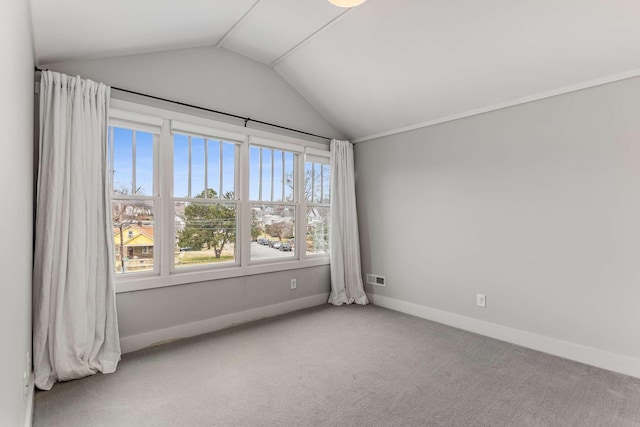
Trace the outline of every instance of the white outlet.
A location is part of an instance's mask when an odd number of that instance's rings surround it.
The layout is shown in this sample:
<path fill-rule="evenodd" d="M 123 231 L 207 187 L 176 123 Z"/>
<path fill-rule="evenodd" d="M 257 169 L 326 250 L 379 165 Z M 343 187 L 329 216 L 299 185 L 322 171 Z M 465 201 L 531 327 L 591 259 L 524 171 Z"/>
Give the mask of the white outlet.
<path fill-rule="evenodd" d="M 294 279 L 291 279 L 290 284 L 290 288 L 292 289 L 296 289 L 297 287 L 297 281 L 294 277 Z"/>
<path fill-rule="evenodd" d="M 481 307 L 486 308 L 486 295 L 482 294 L 477 294 L 477 306 Z"/>

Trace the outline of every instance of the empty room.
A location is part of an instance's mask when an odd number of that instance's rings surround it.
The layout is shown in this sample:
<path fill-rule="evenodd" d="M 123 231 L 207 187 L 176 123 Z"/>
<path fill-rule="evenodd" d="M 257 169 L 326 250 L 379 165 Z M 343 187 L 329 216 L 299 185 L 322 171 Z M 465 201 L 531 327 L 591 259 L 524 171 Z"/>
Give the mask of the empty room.
<path fill-rule="evenodd" d="M 181 0 L 3 0 L 0 6 L 2 156 L 0 166 L 2 209 L 0 328 L 0 427 L 202 426 L 640 426 L 640 2 L 629 0 Z"/>

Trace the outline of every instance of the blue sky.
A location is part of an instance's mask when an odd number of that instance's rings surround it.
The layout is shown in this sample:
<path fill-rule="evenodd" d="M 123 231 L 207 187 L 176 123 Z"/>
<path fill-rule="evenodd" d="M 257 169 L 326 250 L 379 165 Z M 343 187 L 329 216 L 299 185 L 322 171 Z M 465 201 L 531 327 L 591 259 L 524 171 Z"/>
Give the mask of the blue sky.
<path fill-rule="evenodd" d="M 153 196 L 153 137 L 151 133 L 114 127 L 113 132 L 114 156 L 114 189 L 126 188 L 129 194 L 134 193 L 132 152 L 133 146 L 133 137 L 135 132 L 136 150 L 135 164 L 136 168 L 135 185 L 138 189 L 137 195 Z M 219 193 L 221 189 L 223 194 L 229 191 L 235 191 L 235 160 L 236 153 L 235 144 L 211 139 L 191 137 L 191 196 L 193 197 L 205 190 L 205 160 L 207 164 L 207 186 Z M 295 154 L 278 150 L 251 146 L 250 151 L 250 201 L 271 201 L 271 176 L 273 159 L 273 201 L 290 200 L 292 191 L 290 187 L 285 184 L 283 193 L 283 171 L 285 177 L 293 175 Z M 177 134 L 174 137 L 174 197 L 188 197 L 189 159 L 189 136 Z M 222 189 L 220 185 L 220 158 L 222 154 Z M 260 177 L 260 151 L 262 151 L 262 174 Z M 324 191 L 328 194 L 328 173 Z M 262 179 L 262 198 L 258 191 Z M 208 151 L 205 157 L 205 143 Z"/>
<path fill-rule="evenodd" d="M 114 189 L 126 188 L 128 193 L 131 194 L 135 191 L 133 179 L 133 160 L 132 156 L 134 131 L 115 127 L 113 131 L 114 157 Z M 139 189 L 137 194 L 149 196 L 153 194 L 153 134 L 140 131 L 135 131 L 136 143 L 136 169 L 135 186 Z"/>

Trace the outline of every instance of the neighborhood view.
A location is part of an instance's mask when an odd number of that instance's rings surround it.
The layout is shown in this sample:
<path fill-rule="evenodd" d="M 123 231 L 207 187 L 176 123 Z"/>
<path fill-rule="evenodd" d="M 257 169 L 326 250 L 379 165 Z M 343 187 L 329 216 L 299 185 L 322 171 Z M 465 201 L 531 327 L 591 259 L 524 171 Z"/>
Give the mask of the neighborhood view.
<path fill-rule="evenodd" d="M 238 149 L 235 143 L 176 134 L 174 138 L 174 219 L 172 256 L 175 268 L 181 269 L 200 265 L 237 262 L 239 255 L 237 249 L 239 201 L 236 196 Z M 305 206 L 304 242 L 301 246 L 307 255 L 328 254 L 329 224 L 329 164 L 311 161 L 304 163 L 304 198 L 307 206 L 294 202 L 297 154 L 275 149 L 251 146 L 249 166 L 250 208 L 250 260 L 255 261 L 274 259 L 296 259 L 296 216 L 298 207 Z M 112 215 L 113 222 L 115 269 L 118 274 L 153 271 L 155 262 L 160 254 L 154 252 L 155 226 L 156 196 L 154 186 L 154 147 L 158 138 L 150 133 L 113 127 L 110 131 L 113 172 Z"/>

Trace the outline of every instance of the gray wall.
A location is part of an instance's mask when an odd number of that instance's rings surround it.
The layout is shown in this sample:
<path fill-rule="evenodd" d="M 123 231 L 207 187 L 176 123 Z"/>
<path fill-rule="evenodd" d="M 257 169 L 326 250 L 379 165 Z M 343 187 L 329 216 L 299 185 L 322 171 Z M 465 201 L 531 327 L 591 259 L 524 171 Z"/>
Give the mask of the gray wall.
<path fill-rule="evenodd" d="M 640 357 L 640 248 L 640 78 L 636 78 L 358 144 L 355 151 L 363 272 L 387 275 L 387 288 L 366 286 L 369 292 L 635 358 Z M 476 292 L 487 294 L 487 309 L 475 307 Z"/>
<path fill-rule="evenodd" d="M 328 136 L 339 135 L 328 123 L 274 71 L 255 61 L 221 49 L 211 48 L 198 48 L 157 53 L 44 65 L 43 67 L 73 75 L 77 74 L 115 86 L 250 117 Z M 120 335 L 124 338 L 242 311 L 329 292 L 329 266 L 311 268 L 132 292 L 117 294 L 117 304 Z M 289 280 L 297 277 L 297 290 L 290 290 Z"/>
<path fill-rule="evenodd" d="M 119 329 L 122 337 L 129 337 L 179 325 L 183 325 L 220 316 L 329 292 L 330 274 L 328 265 L 323 266 L 205 282 L 118 294 L 117 300 Z M 297 278 L 297 289 L 290 290 L 291 278 Z"/>
<path fill-rule="evenodd" d="M 67 62 L 41 65 L 42 67 L 95 80 L 113 86 L 255 119 L 329 137 L 340 136 L 338 132 L 279 75 L 273 70 L 262 64 L 237 54 L 218 48 L 206 47 L 110 58 Z M 130 97 L 114 94 L 123 99 Z M 264 129 L 274 131 L 273 127 Z M 235 120 L 236 125 L 242 121 Z"/>
<path fill-rule="evenodd" d="M 0 98 L 0 127 L 2 134 L 0 141 L 0 188 L 2 236 L 0 240 L 0 286 L 2 290 L 0 307 L 0 426 L 24 426 L 27 407 L 23 397 L 23 376 L 27 368 L 26 354 L 31 351 L 31 293 L 33 206 L 33 107 L 34 93 L 33 48 L 30 31 L 30 19 L 26 2 L 22 0 L 7 0 L 0 4 L 0 50 L 3 60 L 0 70 L 0 79 L 3 83 L 2 94 Z"/>

